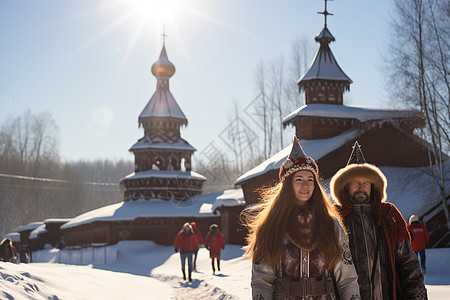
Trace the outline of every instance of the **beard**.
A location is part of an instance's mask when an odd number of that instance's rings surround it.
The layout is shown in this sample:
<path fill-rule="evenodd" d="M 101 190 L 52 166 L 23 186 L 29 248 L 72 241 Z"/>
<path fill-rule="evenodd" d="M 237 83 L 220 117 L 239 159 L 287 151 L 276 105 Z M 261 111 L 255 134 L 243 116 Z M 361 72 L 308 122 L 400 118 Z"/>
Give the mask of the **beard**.
<path fill-rule="evenodd" d="M 368 202 L 369 198 L 369 196 L 366 192 L 362 191 L 355 191 L 351 196 L 354 200 L 356 202 L 363 203 Z"/>

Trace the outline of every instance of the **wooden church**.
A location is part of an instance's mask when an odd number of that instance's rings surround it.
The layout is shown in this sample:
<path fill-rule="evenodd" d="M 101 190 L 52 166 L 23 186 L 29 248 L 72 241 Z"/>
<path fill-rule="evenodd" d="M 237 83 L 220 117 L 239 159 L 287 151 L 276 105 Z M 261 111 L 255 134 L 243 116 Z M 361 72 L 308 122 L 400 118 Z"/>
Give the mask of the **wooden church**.
<path fill-rule="evenodd" d="M 358 140 L 368 162 L 380 166 L 399 168 L 417 168 L 429 166 L 429 144 L 414 134 L 415 130 L 419 130 L 425 125 L 424 116 L 420 111 L 385 108 L 374 108 L 344 105 L 343 94 L 350 89 L 352 81 L 344 72 L 339 65 L 331 50 L 330 45 L 335 39 L 327 26 L 326 21 L 328 13 L 325 6 L 325 26 L 315 39 L 319 44 L 319 48 L 308 71 L 298 81 L 299 90 L 305 92 L 305 104 L 289 114 L 282 121 L 284 127 L 295 126 L 295 132 L 306 154 L 312 157 L 317 162 L 321 176 L 326 187 L 328 181 L 338 170 L 346 165 L 354 144 Z M 242 187 L 247 206 L 259 202 L 258 188 L 273 185 L 279 182 L 279 168 L 288 156 L 291 150 L 291 144 L 278 153 L 241 176 L 235 181 L 235 185 Z M 407 199 L 408 193 L 398 196 Z M 388 196 L 388 201 L 399 200 Z M 424 187 L 428 193 L 430 187 Z M 410 217 L 405 215 L 406 220 Z"/>
<path fill-rule="evenodd" d="M 191 156 L 195 150 L 188 142 L 181 138 L 180 127 L 187 126 L 188 121 L 169 89 L 169 79 L 175 74 L 175 67 L 168 59 L 164 43 L 158 60 L 151 66 L 152 74 L 157 78 L 157 87 L 156 91 L 141 113 L 138 119 L 139 125 L 144 128 L 144 136 L 129 149 L 135 155 L 135 171 L 122 180 L 120 184 L 125 189 L 124 201 L 134 201 L 138 199 L 159 199 L 177 201 L 183 201 L 193 196 L 200 194 L 205 177 L 191 170 Z"/>
<path fill-rule="evenodd" d="M 197 150 L 181 137 L 180 128 L 188 125 L 188 120 L 176 101 L 169 88 L 169 81 L 175 72 L 175 66 L 168 59 L 164 41 L 159 58 L 152 66 L 151 70 L 157 81 L 157 86 L 155 92 L 139 116 L 138 120 L 139 126 L 144 128 L 144 136 L 135 143 L 130 149 L 135 158 L 135 171 L 122 179 L 120 184 L 124 191 L 124 202 L 112 205 L 95 210 L 74 218 L 61 227 L 67 245 L 114 244 L 121 240 L 151 240 L 159 244 L 166 245 L 172 244 L 176 235 L 185 222 L 196 222 L 199 229 L 205 236 L 210 224 L 215 223 L 220 225 L 220 214 L 212 210 L 215 198 L 202 195 L 202 186 L 207 177 L 193 171 L 191 167 L 191 155 Z"/>

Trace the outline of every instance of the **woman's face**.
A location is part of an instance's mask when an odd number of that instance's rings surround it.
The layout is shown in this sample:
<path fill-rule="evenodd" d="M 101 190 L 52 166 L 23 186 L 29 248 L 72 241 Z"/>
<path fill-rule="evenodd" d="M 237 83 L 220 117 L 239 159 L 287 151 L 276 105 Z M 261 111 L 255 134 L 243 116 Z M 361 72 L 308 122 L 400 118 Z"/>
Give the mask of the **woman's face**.
<path fill-rule="evenodd" d="M 312 173 L 308 171 L 300 171 L 292 175 L 292 184 L 297 202 L 302 203 L 308 201 L 311 197 L 314 190 L 314 177 Z"/>

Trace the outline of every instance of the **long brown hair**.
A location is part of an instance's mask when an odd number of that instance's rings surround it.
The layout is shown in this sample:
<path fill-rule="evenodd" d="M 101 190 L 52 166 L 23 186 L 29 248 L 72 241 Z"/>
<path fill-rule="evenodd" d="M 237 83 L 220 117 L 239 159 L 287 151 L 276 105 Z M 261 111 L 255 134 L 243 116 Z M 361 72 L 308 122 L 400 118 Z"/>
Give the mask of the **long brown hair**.
<path fill-rule="evenodd" d="M 284 256 L 284 244 L 283 239 L 286 232 L 288 218 L 295 205 L 295 196 L 291 179 L 272 187 L 260 189 L 261 202 L 253 207 L 251 212 L 247 211 L 243 213 L 242 217 L 245 224 L 249 230 L 249 234 L 247 238 L 248 247 L 245 254 L 255 262 L 264 262 L 274 270 L 280 258 Z M 340 246 L 338 242 L 339 238 L 335 228 L 335 219 L 342 224 L 340 216 L 330 204 L 324 191 L 320 184 L 314 178 L 314 189 L 310 200 L 312 201 L 316 220 L 315 228 L 316 236 L 316 246 L 324 258 L 328 268 L 331 270 L 342 257 Z"/>

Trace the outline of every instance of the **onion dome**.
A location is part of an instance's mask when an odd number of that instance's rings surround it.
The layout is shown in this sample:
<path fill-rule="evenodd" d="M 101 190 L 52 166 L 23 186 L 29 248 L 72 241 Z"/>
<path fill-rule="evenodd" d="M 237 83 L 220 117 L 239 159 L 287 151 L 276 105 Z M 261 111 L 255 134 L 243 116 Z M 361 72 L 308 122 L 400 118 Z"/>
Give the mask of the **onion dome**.
<path fill-rule="evenodd" d="M 165 47 L 165 43 L 164 42 L 159 59 L 152 65 L 152 72 L 157 80 L 157 89 L 139 116 L 139 125 L 144 127 L 146 136 L 154 140 L 155 136 L 159 136 L 163 133 L 168 136 L 168 135 L 172 136 L 175 140 L 180 137 L 179 130 L 180 126 L 187 126 L 188 121 L 186 117 L 176 101 L 169 88 L 170 77 L 174 75 L 175 71 L 175 67 L 173 63 L 169 61 Z M 160 131 L 163 127 L 164 131 Z"/>
<path fill-rule="evenodd" d="M 169 61 L 166 51 L 165 46 L 163 43 L 163 47 L 161 51 L 159 59 L 153 64 L 151 70 L 153 75 L 158 78 L 159 77 L 169 77 L 169 78 L 173 76 L 175 72 L 175 67 L 173 63 Z"/>

